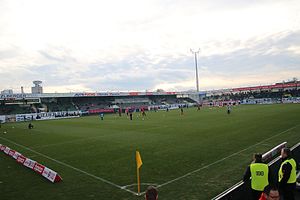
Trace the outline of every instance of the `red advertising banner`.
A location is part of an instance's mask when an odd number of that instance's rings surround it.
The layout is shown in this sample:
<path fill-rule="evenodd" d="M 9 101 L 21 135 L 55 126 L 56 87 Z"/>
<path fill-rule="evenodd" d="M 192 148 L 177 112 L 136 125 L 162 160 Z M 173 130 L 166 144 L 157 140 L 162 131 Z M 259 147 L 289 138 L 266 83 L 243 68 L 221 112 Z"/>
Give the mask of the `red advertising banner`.
<path fill-rule="evenodd" d="M 176 94 L 176 92 L 166 92 L 166 94 L 171 95 Z"/>
<path fill-rule="evenodd" d="M 26 158 L 25 163 L 24 161 L 23 165 L 31 169 L 33 169 L 36 163 L 37 162 L 28 158 Z"/>
<path fill-rule="evenodd" d="M 1 145 L 0 148 L 1 151 L 4 151 L 6 147 L 7 146 Z"/>
<path fill-rule="evenodd" d="M 49 180 L 54 183 L 54 182 L 58 182 L 62 180 L 62 178 L 54 171 L 41 164 L 40 164 L 33 160 L 29 158 L 27 158 L 20 153 L 8 147 L 1 144 L 0 145 L 0 150 L 7 154 L 15 159 L 17 163 L 21 163 L 22 165 L 27 167 L 31 169 Z"/>
<path fill-rule="evenodd" d="M 20 155 L 18 156 L 16 161 L 19 163 L 23 164 L 25 161 L 26 159 L 27 158 L 22 155 Z"/>
<path fill-rule="evenodd" d="M 87 111 L 91 114 L 100 113 L 114 113 L 114 109 L 94 109 L 93 110 L 89 110 Z"/>
<path fill-rule="evenodd" d="M 250 87 L 250 90 L 255 91 L 256 91 L 260 90 L 260 86 L 255 86 L 257 87 Z"/>
<path fill-rule="evenodd" d="M 38 163 L 36 163 L 33 169 L 34 171 L 40 174 L 42 174 L 44 170 L 45 166 L 42 165 Z"/>
<path fill-rule="evenodd" d="M 9 156 L 13 157 L 16 151 L 11 149 L 8 154 Z"/>
<path fill-rule="evenodd" d="M 139 94 L 139 92 L 129 92 L 129 95 L 132 96 L 138 96 Z"/>
<path fill-rule="evenodd" d="M 52 182 L 58 182 L 62 180 L 62 178 L 54 171 L 46 167 L 45 167 L 43 172 L 42 175 L 42 176 L 46 178 Z"/>
<path fill-rule="evenodd" d="M 17 159 L 19 155 L 20 157 L 21 153 L 20 153 L 16 151 L 15 150 L 15 154 L 13 156 L 14 159 Z"/>
<path fill-rule="evenodd" d="M 8 148 L 7 146 L 4 150 L 4 153 L 8 154 L 10 150 L 9 146 Z"/>
<path fill-rule="evenodd" d="M 233 88 L 232 90 L 233 92 L 244 91 L 255 91 L 263 89 L 265 90 L 278 89 L 291 88 L 300 86 L 300 83 L 276 83 L 278 84 L 270 85 L 259 86 L 249 87 Z"/>
<path fill-rule="evenodd" d="M 273 85 L 271 86 L 272 90 L 274 88 L 284 88 L 284 85 L 282 84 L 276 84 L 278 85 Z"/>
<path fill-rule="evenodd" d="M 259 88 L 264 89 L 271 89 L 271 86 L 262 86 Z"/>

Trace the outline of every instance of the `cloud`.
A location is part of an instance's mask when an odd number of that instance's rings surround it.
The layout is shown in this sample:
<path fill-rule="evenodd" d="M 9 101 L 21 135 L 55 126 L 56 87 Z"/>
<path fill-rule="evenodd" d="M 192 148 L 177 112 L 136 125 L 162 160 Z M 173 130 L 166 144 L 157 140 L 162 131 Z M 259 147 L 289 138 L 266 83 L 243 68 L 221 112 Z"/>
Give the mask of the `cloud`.
<path fill-rule="evenodd" d="M 194 58 L 189 49 L 202 48 L 198 56 L 200 87 L 202 89 L 233 87 L 250 84 L 260 84 L 274 82 L 300 75 L 299 71 L 300 35 L 299 17 L 300 9 L 300 2 L 293 0 L 288 2 L 281 0 L 272 1 L 268 0 L 258 1 L 232 0 L 210 1 L 185 0 L 171 1 L 147 0 L 143 1 L 133 0 L 126 1 L 114 0 L 110 1 L 96 0 L 77 1 L 65 0 L 57 0 L 47 1 L 31 0 L 21 1 L 11 0 L 0 2 L 0 77 L 0 90 L 11 88 L 18 90 L 21 85 L 30 88 L 32 80 L 42 80 L 46 91 L 65 91 L 130 90 L 153 90 L 159 88 L 167 90 L 187 90 L 195 88 L 195 69 Z"/>

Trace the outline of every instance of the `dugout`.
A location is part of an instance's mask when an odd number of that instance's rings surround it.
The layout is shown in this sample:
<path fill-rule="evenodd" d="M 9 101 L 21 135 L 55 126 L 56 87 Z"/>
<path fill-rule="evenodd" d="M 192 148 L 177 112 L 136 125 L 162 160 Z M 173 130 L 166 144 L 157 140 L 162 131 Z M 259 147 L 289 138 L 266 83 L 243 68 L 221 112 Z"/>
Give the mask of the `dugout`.
<path fill-rule="evenodd" d="M 251 200 L 251 184 L 250 180 L 246 182 L 241 181 L 234 185 L 230 188 L 226 190 L 212 199 L 213 200 L 242 200 L 240 199 L 247 200 Z M 280 160 L 280 156 L 276 157 L 276 158 L 269 162 L 269 166 L 271 171 L 274 172 L 271 174 L 275 175 L 275 180 L 277 180 L 278 171 L 281 163 Z M 300 143 L 297 144 L 291 148 L 292 154 L 298 164 L 298 168 L 300 165 Z M 300 188 L 298 184 L 300 181 L 300 175 L 298 171 L 297 178 L 297 190 L 295 194 L 295 199 L 300 199 Z"/>

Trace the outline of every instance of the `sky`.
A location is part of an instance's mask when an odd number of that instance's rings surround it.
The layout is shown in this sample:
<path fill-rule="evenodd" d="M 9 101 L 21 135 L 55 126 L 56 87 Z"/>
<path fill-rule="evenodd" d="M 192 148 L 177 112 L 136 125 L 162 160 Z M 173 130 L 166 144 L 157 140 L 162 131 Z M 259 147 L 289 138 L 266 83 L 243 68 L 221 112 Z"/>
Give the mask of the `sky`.
<path fill-rule="evenodd" d="M 24 87 L 25 92 L 30 92 L 34 80 L 41 80 L 44 91 L 48 93 L 57 92 L 132 91 L 153 91 L 160 89 L 167 91 L 183 91 L 196 89 L 194 54 L 190 51 L 200 51 L 197 55 L 200 91 L 207 90 L 271 84 L 294 78 L 300 79 L 300 0 L 294 0 L 180 0 L 37 0 L 0 0 L 0 90 L 13 89 L 15 93 L 20 92 L 20 86 Z"/>

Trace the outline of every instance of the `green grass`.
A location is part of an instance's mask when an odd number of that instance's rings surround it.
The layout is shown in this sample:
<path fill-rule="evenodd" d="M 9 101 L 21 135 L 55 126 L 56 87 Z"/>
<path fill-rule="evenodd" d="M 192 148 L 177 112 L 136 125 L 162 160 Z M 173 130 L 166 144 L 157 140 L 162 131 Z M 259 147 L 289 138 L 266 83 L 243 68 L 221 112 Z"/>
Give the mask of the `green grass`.
<path fill-rule="evenodd" d="M 182 117 L 179 110 L 173 110 L 169 112 L 148 112 L 145 121 L 134 113 L 134 120 L 130 121 L 126 116 L 106 115 L 104 121 L 100 120 L 98 116 L 84 117 L 75 119 L 44 121 L 34 122 L 34 129 L 28 131 L 26 123 L 4 124 L 0 130 L 0 143 L 8 146 L 58 172 L 63 178 L 62 182 L 53 184 L 30 170 L 18 164 L 11 158 L 0 152 L 0 188 L 1 200 L 12 199 L 57 199 L 70 199 L 127 200 L 132 199 L 139 200 L 144 199 L 74 169 L 75 168 L 104 179 L 120 186 L 130 185 L 136 183 L 135 150 L 139 149 L 143 162 L 140 173 L 142 183 L 149 183 L 164 186 L 159 187 L 159 199 L 169 200 L 178 199 L 210 199 L 240 180 L 254 152 L 265 152 L 280 143 L 286 141 L 291 146 L 300 141 L 300 104 L 291 105 L 271 105 L 241 106 L 235 107 L 230 115 L 226 115 L 226 108 L 203 109 L 199 111 L 195 108 L 186 109 Z M 169 183 L 168 182 L 198 169 L 199 170 L 187 176 Z M 136 186 L 130 186 L 126 189 L 136 192 Z M 142 185 L 142 192 L 146 189 L 147 185 Z M 6 130 L 7 134 L 1 134 Z"/>

